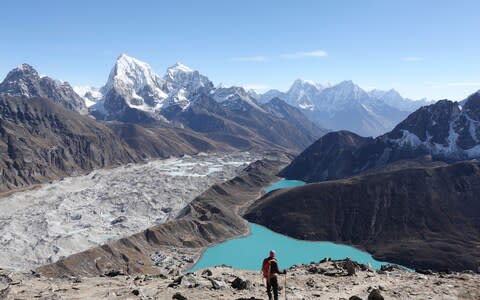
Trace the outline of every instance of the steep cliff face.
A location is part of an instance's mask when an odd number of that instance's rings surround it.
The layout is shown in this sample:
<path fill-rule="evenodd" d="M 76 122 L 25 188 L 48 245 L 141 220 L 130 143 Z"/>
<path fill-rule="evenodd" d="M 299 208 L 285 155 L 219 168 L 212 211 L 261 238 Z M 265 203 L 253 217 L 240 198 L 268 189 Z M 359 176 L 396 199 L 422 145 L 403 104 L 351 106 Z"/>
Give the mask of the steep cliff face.
<path fill-rule="evenodd" d="M 89 118 L 70 111 L 48 100 L 40 98 L 22 98 L 6 96 L 0 96 L 0 150 L 2 175 L 0 181 L 0 191 L 11 189 L 76 174 L 98 168 L 140 161 L 139 157 L 124 143 L 105 126 Z"/>
<path fill-rule="evenodd" d="M 463 162 L 447 166 L 410 168 L 354 177 L 348 179 L 309 184 L 302 187 L 270 193 L 251 207 L 245 217 L 250 221 L 264 225 L 276 231 L 297 238 L 311 240 L 326 240 L 356 245 L 373 253 L 377 259 L 397 262 L 410 267 L 440 269 L 445 268 L 457 270 L 469 269 L 476 271 L 480 264 L 480 167 L 479 162 Z"/>

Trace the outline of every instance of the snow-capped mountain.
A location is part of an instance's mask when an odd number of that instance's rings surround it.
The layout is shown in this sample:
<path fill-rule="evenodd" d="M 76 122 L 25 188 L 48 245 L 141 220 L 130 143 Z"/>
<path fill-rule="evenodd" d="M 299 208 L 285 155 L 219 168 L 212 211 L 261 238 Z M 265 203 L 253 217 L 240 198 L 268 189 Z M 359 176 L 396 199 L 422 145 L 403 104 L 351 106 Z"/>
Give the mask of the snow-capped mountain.
<path fill-rule="evenodd" d="M 192 69 L 180 63 L 176 63 L 176 64 L 167 69 L 164 79 L 164 89 L 168 96 L 163 108 L 166 109 L 171 106 L 175 106 L 182 110 L 186 109 L 190 104 L 193 96 L 201 92 L 207 93 L 214 88 L 213 84 L 207 77 Z"/>
<path fill-rule="evenodd" d="M 163 107 L 163 100 L 169 96 L 162 90 L 164 83 L 163 79 L 155 73 L 149 65 L 141 61 L 123 54 L 118 57 L 114 66 L 104 87 L 100 90 L 104 96 L 103 103 L 106 110 L 113 113 L 117 109 L 121 109 L 125 106 L 143 111 L 153 112 L 158 111 Z M 120 98 L 125 102 L 120 104 L 118 99 Z"/>
<path fill-rule="evenodd" d="M 251 96 L 243 87 L 220 87 L 215 89 L 211 91 L 212 96 L 217 102 L 221 103 L 225 106 L 235 110 L 244 111 L 248 109 L 248 107 L 252 107 L 259 110 L 264 112 L 263 108 L 257 103 L 256 99 Z"/>
<path fill-rule="evenodd" d="M 307 80 L 297 79 L 292 85 L 286 94 L 286 102 L 294 106 L 304 109 L 308 109 L 310 110 L 314 108 L 316 99 L 320 96 L 320 94 L 325 87 L 320 84 Z"/>
<path fill-rule="evenodd" d="M 452 162 L 469 159 L 480 159 L 480 91 L 468 97 L 463 107 L 460 103 L 447 100 L 442 100 L 428 106 L 421 107 L 401 122 L 390 132 L 374 139 L 362 137 L 347 131 L 341 131 L 328 133 L 313 144 L 295 159 L 280 175 L 289 179 L 299 179 L 311 182 L 342 178 L 358 174 L 367 171 L 381 168 L 389 164 L 396 163 L 392 168 L 396 168 L 402 165 L 429 163 L 436 161 Z"/>
<path fill-rule="evenodd" d="M 103 94 L 101 92 L 99 88 L 97 88 L 89 86 L 74 86 L 73 88 L 76 93 L 81 97 L 82 97 L 84 101 L 87 108 L 92 106 L 98 102 L 103 98 Z"/>
<path fill-rule="evenodd" d="M 136 122 L 144 120 L 149 123 L 156 119 L 164 121 L 175 114 L 188 108 L 198 95 L 203 93 L 212 96 L 215 100 L 232 109 L 243 110 L 250 106 L 259 110 L 263 110 L 256 101 L 241 87 L 215 88 L 212 82 L 205 76 L 185 65 L 178 63 L 167 69 L 164 77 L 160 76 L 146 63 L 122 53 L 118 58 L 109 76 L 107 83 L 95 94 L 90 90 L 79 90 L 88 103 L 95 102 L 91 109 L 93 115 L 99 118 L 107 120 L 116 120 Z M 145 116 L 144 119 L 138 116 Z"/>
<path fill-rule="evenodd" d="M 170 126 L 179 127 L 206 134 L 213 140 L 244 147 L 279 147 L 298 150 L 308 145 L 314 140 L 326 132 L 308 121 L 305 116 L 294 109 L 284 108 L 283 112 L 290 111 L 295 114 L 292 118 L 280 117 L 262 107 L 243 87 L 217 87 L 204 75 L 178 62 L 166 70 L 165 76 L 160 76 L 146 63 L 123 54 L 117 60 L 109 76 L 107 83 L 100 90 L 101 99 L 92 99 L 96 103 L 90 107 L 91 114 L 98 119 L 120 121 L 130 123 L 151 124 L 168 122 Z M 86 90 L 85 95 L 92 90 Z"/>
<path fill-rule="evenodd" d="M 401 97 L 396 91 L 392 90 L 386 92 L 377 90 L 371 92 L 367 92 L 351 81 L 344 81 L 335 85 L 323 85 L 310 81 L 298 79 L 294 82 L 289 90 L 284 93 L 277 90 L 271 90 L 261 95 L 257 95 L 260 102 L 264 103 L 275 97 L 281 98 L 290 104 L 301 109 L 310 119 L 322 127 L 337 130 L 349 130 L 365 136 L 377 136 L 390 130 L 410 112 L 423 105 L 429 104 L 425 101 L 412 101 Z"/>
<path fill-rule="evenodd" d="M 11 96 L 34 97 L 38 97 L 45 98 L 62 105 L 69 109 L 84 114 L 88 113 L 83 100 L 73 89 L 68 82 L 62 82 L 58 80 L 55 80 L 47 76 L 40 76 L 36 70 L 31 66 L 27 64 L 23 64 L 9 72 L 4 80 L 0 84 L 0 94 L 6 94 Z"/>
<path fill-rule="evenodd" d="M 434 103 L 425 99 L 417 100 L 412 100 L 407 98 L 403 98 L 396 90 L 392 89 L 386 91 L 375 89 L 367 93 L 371 98 L 377 99 L 393 107 L 403 111 L 411 112 L 423 106 L 429 105 Z"/>
<path fill-rule="evenodd" d="M 405 120 L 396 126 L 394 130 L 385 137 L 390 142 L 414 150 L 425 151 L 432 155 L 444 157 L 451 160 L 476 158 L 480 157 L 480 91 L 468 97 L 463 107 L 459 103 L 446 100 L 442 100 L 433 105 L 423 107 L 413 113 Z"/>
<path fill-rule="evenodd" d="M 201 74 L 197 71 L 190 68 L 189 67 L 177 62 L 176 64 L 167 69 L 166 73 L 164 77 L 165 85 L 165 91 L 170 92 L 182 88 L 190 92 L 195 92 L 201 90 L 209 91 L 214 88 L 213 83 L 205 76 Z"/>

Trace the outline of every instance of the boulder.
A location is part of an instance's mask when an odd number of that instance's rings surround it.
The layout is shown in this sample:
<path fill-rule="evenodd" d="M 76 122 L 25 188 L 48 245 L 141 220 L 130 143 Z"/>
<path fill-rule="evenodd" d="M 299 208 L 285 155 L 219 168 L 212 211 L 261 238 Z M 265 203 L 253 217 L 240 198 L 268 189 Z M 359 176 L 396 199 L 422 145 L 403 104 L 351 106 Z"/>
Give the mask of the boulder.
<path fill-rule="evenodd" d="M 125 274 L 123 271 L 119 270 L 111 270 L 107 272 L 104 275 L 104 276 L 109 277 L 114 277 L 122 275 L 126 275 Z"/>
<path fill-rule="evenodd" d="M 415 272 L 420 274 L 427 275 L 433 275 L 434 273 L 433 274 L 432 270 L 416 269 L 415 268 Z"/>
<path fill-rule="evenodd" d="M 396 270 L 401 270 L 401 269 L 398 265 L 394 264 L 385 264 L 387 265 L 382 265 L 380 269 L 382 271 L 386 272 L 390 272 Z"/>
<path fill-rule="evenodd" d="M 125 222 L 128 219 L 124 216 L 120 216 L 114 219 L 111 222 L 110 221 L 111 225 L 113 225 Z"/>
<path fill-rule="evenodd" d="M 367 299 L 370 300 L 384 300 L 384 297 L 383 297 L 378 289 L 373 289 L 370 293 Z"/>
<path fill-rule="evenodd" d="M 345 271 L 346 270 L 348 275 L 350 276 L 355 275 L 355 263 L 348 259 L 343 263 L 343 267 Z"/>
<path fill-rule="evenodd" d="M 238 277 L 231 283 L 231 287 L 238 290 L 242 290 L 249 289 L 251 284 L 249 280 L 244 280 L 239 277 Z"/>
<path fill-rule="evenodd" d="M 176 293 L 172 296 L 172 299 L 177 300 L 188 300 L 188 298 L 182 295 L 182 294 L 178 292 Z"/>

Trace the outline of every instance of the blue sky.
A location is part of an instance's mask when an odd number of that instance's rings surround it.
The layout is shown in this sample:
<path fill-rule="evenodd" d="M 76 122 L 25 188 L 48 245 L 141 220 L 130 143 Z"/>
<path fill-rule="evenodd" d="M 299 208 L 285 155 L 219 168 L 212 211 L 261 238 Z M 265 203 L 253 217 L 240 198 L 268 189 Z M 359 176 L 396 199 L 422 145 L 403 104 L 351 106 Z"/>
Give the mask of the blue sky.
<path fill-rule="evenodd" d="M 478 23 L 480 1 L 405 0 L 399 1 L 332 1 L 263 1 L 259 0 L 173 1 L 59 1 L 17 1 L 3 1 L 0 13 L 0 76 L 2 80 L 8 71 L 23 62 L 31 63 L 42 74 L 68 81 L 74 85 L 87 85 L 100 86 L 104 83 L 117 56 L 122 52 L 147 62 L 162 76 L 167 67 L 178 61 L 198 70 L 216 83 L 243 85 L 250 87 L 287 89 L 296 78 L 335 83 L 350 79 L 365 88 L 398 89 L 405 97 L 460 100 L 480 88 L 480 27 Z"/>

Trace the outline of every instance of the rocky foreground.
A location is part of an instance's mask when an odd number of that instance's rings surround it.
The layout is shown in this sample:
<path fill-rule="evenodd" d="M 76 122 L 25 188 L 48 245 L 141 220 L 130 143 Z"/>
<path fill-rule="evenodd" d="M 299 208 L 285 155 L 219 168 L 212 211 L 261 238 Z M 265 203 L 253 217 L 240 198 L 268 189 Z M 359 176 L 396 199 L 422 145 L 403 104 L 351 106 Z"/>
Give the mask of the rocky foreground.
<path fill-rule="evenodd" d="M 0 297 L 7 299 L 178 299 L 266 299 L 265 285 L 259 272 L 235 270 L 228 267 L 216 267 L 180 276 L 160 275 L 151 276 L 147 275 L 133 276 L 115 273 L 109 273 L 102 276 L 85 278 L 79 277 L 50 278 L 35 274 L 8 273 L 0 270 Z M 472 273 L 432 273 L 427 271 L 422 274 L 401 269 L 393 265 L 384 266 L 381 270 L 375 271 L 366 266 L 350 261 L 325 261 L 323 262 L 291 267 L 287 272 L 287 299 L 449 299 L 480 299 L 480 275 Z M 280 279 L 281 287 L 285 286 L 285 276 L 281 275 Z M 284 299 L 284 287 L 279 298 Z"/>

